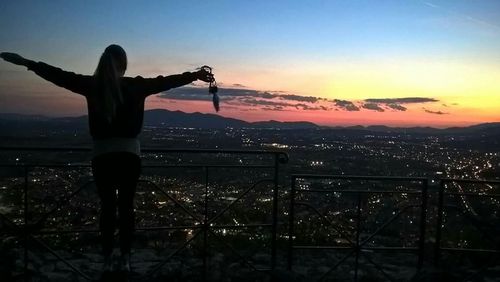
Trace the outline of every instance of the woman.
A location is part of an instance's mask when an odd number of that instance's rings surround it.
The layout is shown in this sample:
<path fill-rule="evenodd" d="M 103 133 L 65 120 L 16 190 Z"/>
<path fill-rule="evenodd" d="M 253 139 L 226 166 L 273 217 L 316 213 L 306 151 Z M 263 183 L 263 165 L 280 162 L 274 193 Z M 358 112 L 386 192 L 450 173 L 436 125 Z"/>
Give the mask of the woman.
<path fill-rule="evenodd" d="M 127 66 L 127 59 L 125 51 L 119 45 L 110 45 L 105 50 L 100 59 L 96 70 L 93 76 L 77 74 L 65 71 L 47 64 L 26 59 L 14 53 L 0 53 L 0 57 L 11 63 L 24 66 L 41 77 L 59 86 L 84 96 L 87 101 L 90 133 L 93 139 L 93 149 L 92 170 L 101 203 L 100 227 L 104 260 L 104 271 L 111 271 L 113 266 L 112 256 L 117 206 L 119 214 L 119 226 L 121 259 L 120 263 L 122 270 L 130 272 L 130 254 L 134 222 L 133 199 L 141 168 L 140 153 L 140 145 L 137 137 L 142 127 L 145 99 L 150 95 L 185 85 L 197 80 L 210 82 L 214 80 L 212 75 L 204 70 L 168 76 L 159 76 L 155 78 L 129 77 L 124 77 Z"/>

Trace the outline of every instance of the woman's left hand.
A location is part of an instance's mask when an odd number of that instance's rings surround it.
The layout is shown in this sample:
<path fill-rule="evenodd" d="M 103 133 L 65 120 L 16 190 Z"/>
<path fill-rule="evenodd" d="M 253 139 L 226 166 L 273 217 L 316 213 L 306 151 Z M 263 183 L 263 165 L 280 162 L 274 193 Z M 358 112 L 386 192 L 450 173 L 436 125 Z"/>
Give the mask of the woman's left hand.
<path fill-rule="evenodd" d="M 21 65 L 25 66 L 28 64 L 29 60 L 26 59 L 19 55 L 15 53 L 2 52 L 1 54 L 0 52 L 0 57 L 4 59 L 6 61 L 17 65 Z"/>

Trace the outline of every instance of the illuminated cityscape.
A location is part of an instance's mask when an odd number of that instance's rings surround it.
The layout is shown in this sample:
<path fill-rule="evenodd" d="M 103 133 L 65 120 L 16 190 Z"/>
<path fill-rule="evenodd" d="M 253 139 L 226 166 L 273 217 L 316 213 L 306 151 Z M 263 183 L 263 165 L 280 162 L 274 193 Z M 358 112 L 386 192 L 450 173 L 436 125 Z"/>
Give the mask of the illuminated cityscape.
<path fill-rule="evenodd" d="M 494 148 L 497 141 L 487 136 L 478 139 L 475 134 L 390 132 L 364 129 L 265 129 L 243 128 L 205 129 L 146 126 L 142 136 L 143 147 L 148 149 L 143 155 L 143 170 L 135 201 L 137 218 L 136 252 L 135 261 L 136 273 L 145 273 L 181 244 L 190 243 L 156 274 L 180 276 L 197 280 L 186 273 L 200 273 L 201 269 L 208 269 L 212 279 L 231 276 L 220 265 L 234 260 L 232 269 L 249 276 L 252 269 L 244 265 L 224 243 L 229 244 L 245 254 L 253 264 L 265 267 L 270 263 L 271 230 L 266 224 L 272 223 L 273 191 L 273 179 L 272 156 L 258 155 L 163 151 L 159 148 L 213 149 L 276 150 L 288 153 L 289 161 L 279 166 L 277 252 L 277 268 L 286 268 L 291 174 L 358 176 L 408 177 L 399 181 L 359 179 L 297 179 L 295 188 L 299 191 L 336 190 L 318 194 L 297 192 L 296 201 L 307 208 L 296 207 L 294 222 L 294 244 L 301 247 L 294 251 L 294 274 L 303 277 L 349 277 L 353 275 L 350 259 L 329 274 L 329 267 L 341 258 L 341 250 L 310 251 L 311 247 L 349 248 L 356 239 L 358 219 L 363 222 L 359 237 L 374 263 L 382 264 L 387 274 L 405 280 L 415 273 L 416 254 L 410 251 L 389 255 L 372 251 L 378 248 L 418 248 L 421 211 L 418 206 L 421 200 L 422 183 L 409 179 L 424 178 L 429 180 L 425 243 L 427 250 L 435 239 L 439 183 L 442 178 L 498 180 L 500 169 L 500 155 Z M 20 225 L 25 221 L 23 207 L 24 165 L 28 165 L 29 222 L 44 224 L 38 235 L 84 271 L 99 270 L 98 239 L 96 234 L 99 204 L 88 165 L 89 157 L 87 152 L 70 151 L 2 150 L 2 163 L 10 165 L 2 168 L 0 210 L 14 223 Z M 8 137 L 1 146 L 49 147 L 56 148 L 89 146 L 88 137 L 76 129 L 42 130 L 44 134 Z M 443 222 L 443 248 L 495 249 L 497 240 L 484 240 L 471 224 L 459 220 L 450 210 Z M 499 204 L 497 197 L 480 198 L 457 196 L 446 200 L 483 222 L 490 222 L 483 227 L 495 234 L 495 224 L 498 220 Z M 445 186 L 447 191 L 483 195 L 498 194 L 499 185 L 450 183 Z M 68 272 L 67 267 L 35 248 L 32 254 L 32 268 L 37 262 L 44 272 Z M 211 237 L 208 251 L 204 249 L 203 226 L 206 217 L 214 236 L 225 239 L 221 242 Z M 382 274 L 368 267 L 359 270 L 359 277 L 370 275 L 384 279 Z M 392 217 L 396 218 L 380 232 L 376 230 Z M 63 200 L 80 187 L 85 187 L 68 201 Z M 71 229 L 79 232 L 60 234 L 54 231 Z M 322 216 L 308 210 L 307 205 L 313 206 Z M 360 197 L 351 191 L 364 191 Z M 63 204 L 59 208 L 56 203 L 62 200 Z M 245 191 L 256 183 L 255 189 Z M 22 263 L 19 257 L 14 265 Z M 208 262 L 201 260 L 206 254 Z M 356 214 L 356 202 L 360 213 Z"/>

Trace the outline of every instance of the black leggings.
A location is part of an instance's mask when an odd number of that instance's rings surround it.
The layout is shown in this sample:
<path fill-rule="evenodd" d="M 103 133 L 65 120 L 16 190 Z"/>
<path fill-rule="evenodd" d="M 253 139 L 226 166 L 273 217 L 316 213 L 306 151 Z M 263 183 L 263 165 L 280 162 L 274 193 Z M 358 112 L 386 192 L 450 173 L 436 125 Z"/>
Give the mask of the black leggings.
<path fill-rule="evenodd" d="M 97 156 L 92 161 L 92 171 L 101 202 L 101 206 L 100 225 L 102 248 L 104 255 L 110 255 L 113 249 L 114 235 L 116 227 L 116 209 L 118 206 L 119 218 L 118 224 L 119 226 L 120 249 L 122 254 L 130 252 L 135 221 L 133 202 L 136 187 L 141 170 L 141 162 L 140 157 L 132 153 L 122 152 L 114 152 Z"/>

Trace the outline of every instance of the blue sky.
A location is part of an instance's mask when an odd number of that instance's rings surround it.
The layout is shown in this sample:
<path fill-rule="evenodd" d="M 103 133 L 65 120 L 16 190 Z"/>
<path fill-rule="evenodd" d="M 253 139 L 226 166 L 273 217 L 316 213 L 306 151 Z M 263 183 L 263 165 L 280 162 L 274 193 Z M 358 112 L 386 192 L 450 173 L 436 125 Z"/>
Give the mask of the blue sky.
<path fill-rule="evenodd" d="M 424 61 L 448 65 L 446 72 L 452 73 L 456 66 L 477 69 L 480 65 L 482 71 L 492 73 L 489 69 L 500 65 L 500 1 L 488 0 L 419 1 L 415 0 L 397 1 L 350 0 L 338 1 L 23 1 L 0 2 L 0 51 L 16 52 L 35 60 L 39 60 L 81 73 L 91 74 L 103 49 L 112 42 L 122 45 L 129 55 L 129 75 L 153 76 L 192 70 L 201 65 L 208 64 L 216 68 L 219 81 L 227 85 L 238 83 L 256 90 L 288 91 L 297 94 L 333 98 L 349 98 L 350 92 L 334 93 L 329 90 L 349 87 L 330 87 L 329 79 L 335 80 L 344 75 L 340 72 L 345 69 L 364 77 L 371 76 L 370 72 L 389 73 L 384 67 L 398 65 L 409 65 Z M 16 91 L 12 86 L 23 81 L 37 88 L 45 87 L 43 83 L 17 67 L 0 63 L 0 101 L 11 101 L 5 97 Z M 0 111 L 16 110 L 16 104 L 3 104 Z M 352 99 L 379 98 L 367 93 L 365 98 L 355 92 Z M 51 88 L 42 94 L 46 97 L 57 90 Z M 25 91 L 22 96 L 39 95 Z M 422 72 L 414 71 L 416 76 Z"/>
<path fill-rule="evenodd" d="M 120 43 L 140 58 L 162 56 L 172 57 L 187 64 L 203 60 L 221 61 L 228 64 L 249 63 L 270 64 L 274 61 L 285 60 L 332 57 L 364 57 L 412 54 L 423 54 L 427 56 L 448 52 L 476 56 L 479 51 L 493 53 L 499 42 L 498 36 L 490 36 L 489 32 L 500 29 L 500 1 L 345 1 L 2 1 L 0 23 L 3 28 L 0 34 L 1 48 L 39 56 L 43 59 L 60 58 L 83 67 L 89 67 L 95 64 L 82 59 L 99 52 L 111 42 Z M 494 40 L 497 44 L 482 45 L 481 40 Z M 74 58 L 75 52 L 81 55 Z"/>

